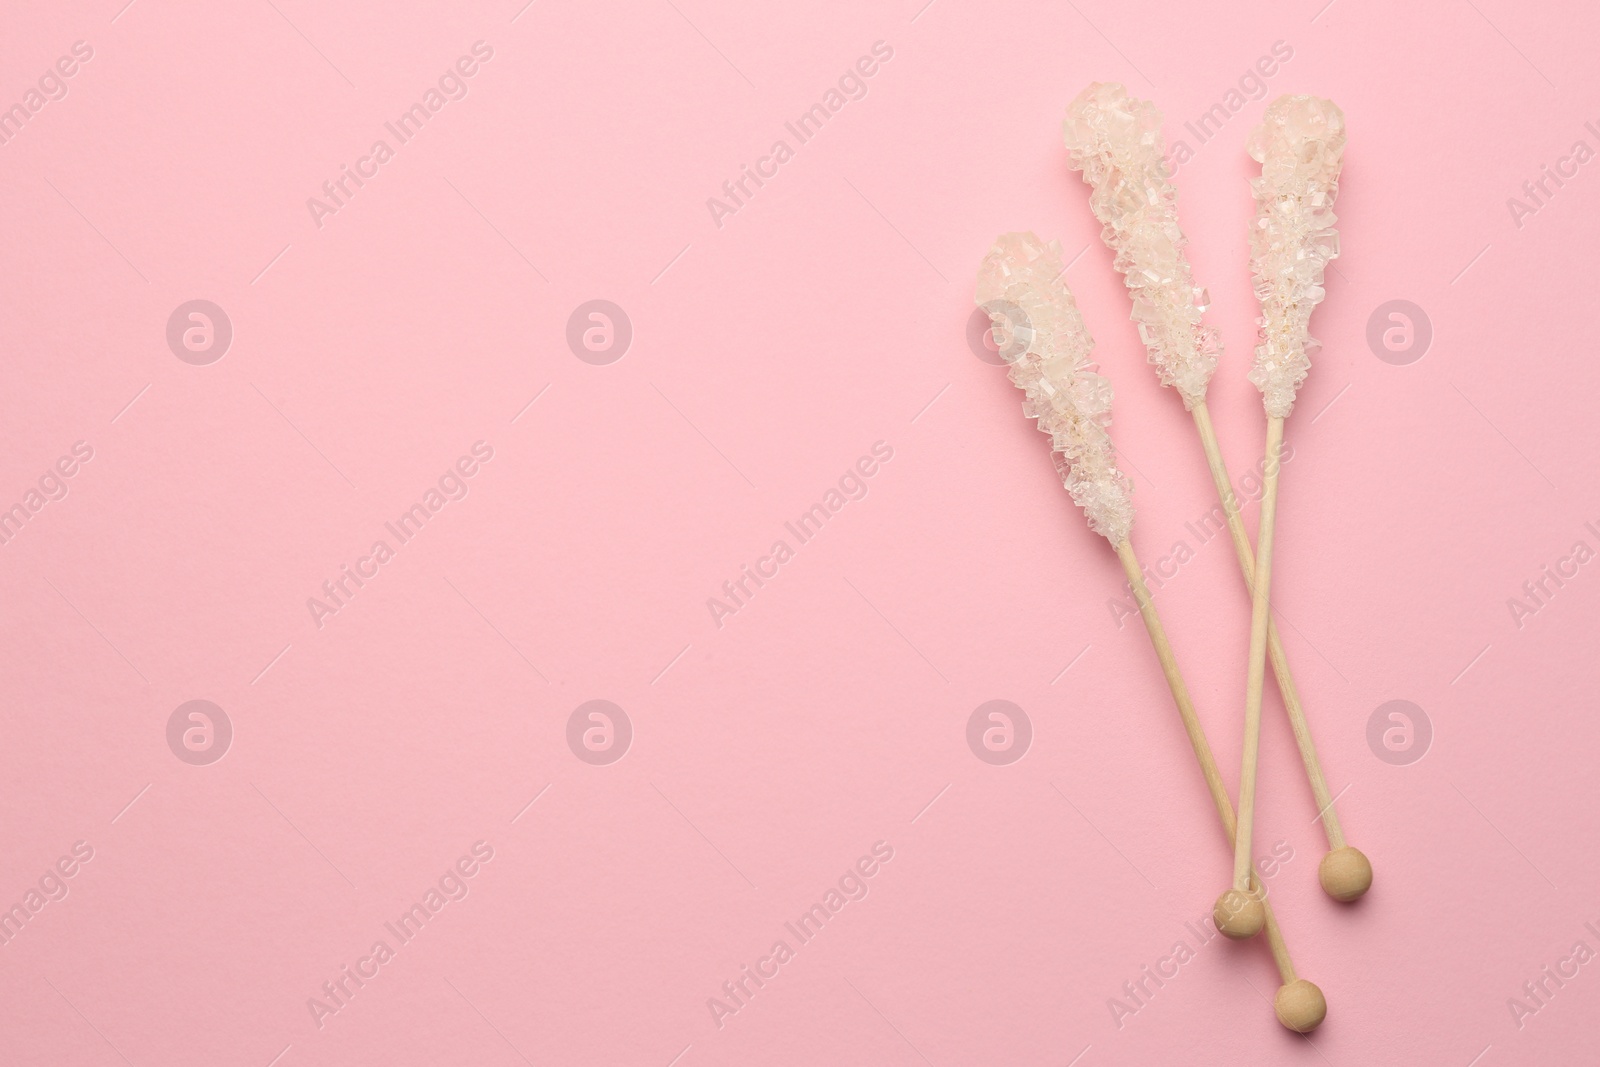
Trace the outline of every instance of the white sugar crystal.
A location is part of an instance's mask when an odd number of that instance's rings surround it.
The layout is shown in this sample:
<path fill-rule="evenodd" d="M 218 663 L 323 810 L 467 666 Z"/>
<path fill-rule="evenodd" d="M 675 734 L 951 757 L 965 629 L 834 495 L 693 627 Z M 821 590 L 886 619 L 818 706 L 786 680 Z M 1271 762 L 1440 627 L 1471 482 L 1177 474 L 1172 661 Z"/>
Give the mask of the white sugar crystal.
<path fill-rule="evenodd" d="M 1267 415 L 1282 418 L 1291 412 L 1297 390 L 1309 371 L 1311 354 L 1318 346 L 1308 331 L 1310 316 L 1325 294 L 1323 284 L 1325 265 L 1339 254 L 1333 206 L 1346 138 L 1343 114 L 1331 101 L 1309 96 L 1281 96 L 1268 107 L 1263 123 L 1250 135 L 1249 152 L 1262 166 L 1261 176 L 1251 182 L 1257 205 L 1255 224 L 1251 230 L 1251 267 L 1262 312 L 1254 362 L 1248 378 L 1262 391 Z"/>
<path fill-rule="evenodd" d="M 1201 321 L 1209 296 L 1194 284 L 1184 248 L 1188 242 L 1177 223 L 1176 194 L 1165 165 L 1160 113 L 1151 102 L 1131 98 L 1120 83 L 1095 83 L 1086 88 L 1069 107 L 1062 130 L 1072 164 L 1092 187 L 1091 208 L 1103 225 L 1102 238 L 1115 255 L 1114 265 L 1123 275 L 1133 303 L 1132 316 L 1163 385 L 1177 388 L 1187 408 L 1203 400 L 1221 350 L 1219 334 Z"/>
<path fill-rule="evenodd" d="M 1117 545 L 1128 539 L 1132 523 L 1131 483 L 1116 465 L 1113 445 L 1107 431 L 1113 390 L 1091 360 L 1093 342 L 1070 291 L 1060 279 L 1063 271 L 1058 243 L 1045 243 L 1032 233 L 1012 233 L 1001 236 L 986 256 L 979 271 L 976 301 L 990 314 L 1000 353 L 1007 361 L 1010 378 L 1024 393 L 1023 409 L 1052 440 L 1058 472 L 1075 503 L 1083 509 L 1091 529 Z"/>

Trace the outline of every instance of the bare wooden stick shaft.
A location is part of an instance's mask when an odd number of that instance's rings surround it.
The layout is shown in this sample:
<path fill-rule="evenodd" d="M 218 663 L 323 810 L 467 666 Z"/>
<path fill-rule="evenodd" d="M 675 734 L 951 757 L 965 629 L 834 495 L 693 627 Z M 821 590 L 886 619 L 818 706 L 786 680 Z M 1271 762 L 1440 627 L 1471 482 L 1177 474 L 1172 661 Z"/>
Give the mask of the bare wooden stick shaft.
<path fill-rule="evenodd" d="M 1252 613 L 1247 669 L 1247 678 L 1237 834 L 1235 843 L 1234 888 L 1243 891 L 1248 885 L 1254 863 L 1251 851 L 1258 764 L 1261 707 L 1266 658 L 1267 631 L 1270 620 L 1270 589 L 1280 451 L 1283 432 L 1283 418 L 1268 417 L 1266 438 L 1264 484 L 1255 566 L 1252 582 Z"/>
<path fill-rule="evenodd" d="M 1296 686 L 1278 632 L 1268 616 L 1267 651 L 1291 728 L 1301 755 L 1331 850 L 1344 848 L 1346 843 Z M 1247 587 L 1253 594 L 1256 560 L 1205 403 L 1200 400 L 1191 411 L 1221 504 Z"/>
<path fill-rule="evenodd" d="M 1212 752 L 1143 577 L 1142 569 L 1128 541 L 1114 546 L 1134 594 L 1142 618 L 1230 846 L 1236 842 L 1235 813 Z M 1271 905 L 1265 898 L 1265 890 L 1257 883 L 1252 872 L 1250 889 L 1261 896 L 1264 904 L 1268 942 L 1283 985 L 1295 982 L 1297 975 Z"/>

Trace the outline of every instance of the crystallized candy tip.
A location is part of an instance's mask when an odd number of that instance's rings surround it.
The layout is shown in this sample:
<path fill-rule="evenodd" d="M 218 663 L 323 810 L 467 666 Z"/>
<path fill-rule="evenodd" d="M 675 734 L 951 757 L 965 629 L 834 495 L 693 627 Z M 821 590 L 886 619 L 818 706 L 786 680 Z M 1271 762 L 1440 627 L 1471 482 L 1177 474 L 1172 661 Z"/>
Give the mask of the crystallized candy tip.
<path fill-rule="evenodd" d="M 1116 545 L 1128 540 L 1133 518 L 1130 482 L 1117 466 L 1108 430 L 1112 389 L 1091 360 L 1093 343 L 1070 291 L 1061 280 L 1063 271 L 1058 244 L 1046 244 L 1032 233 L 1009 233 L 998 238 L 979 270 L 976 300 L 990 315 L 1000 355 L 1007 361 L 1009 377 L 1024 392 L 1023 414 L 1037 420 L 1038 429 L 1050 436 L 1059 474 L 1076 504 L 1082 509 L 1092 529 Z"/>

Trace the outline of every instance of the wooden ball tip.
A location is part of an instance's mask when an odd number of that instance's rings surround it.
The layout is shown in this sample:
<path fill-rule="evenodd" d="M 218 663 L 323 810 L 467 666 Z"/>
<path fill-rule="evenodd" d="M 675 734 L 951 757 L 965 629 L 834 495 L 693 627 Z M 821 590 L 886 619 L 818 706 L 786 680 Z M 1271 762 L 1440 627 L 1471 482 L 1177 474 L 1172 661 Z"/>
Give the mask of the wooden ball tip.
<path fill-rule="evenodd" d="M 1329 896 L 1338 901 L 1349 902 L 1357 900 L 1367 892 L 1372 882 L 1373 874 L 1371 864 L 1365 855 L 1356 848 L 1347 846 L 1328 852 L 1320 861 L 1318 875 L 1322 887 Z"/>
<path fill-rule="evenodd" d="M 1324 1021 L 1327 1011 L 1325 996 L 1316 985 L 1304 979 L 1297 979 L 1280 987 L 1276 993 L 1274 1005 L 1276 1015 L 1282 1026 L 1299 1033 L 1308 1033 L 1314 1030 Z"/>
<path fill-rule="evenodd" d="M 1255 936 L 1265 925 L 1265 909 L 1261 899 L 1251 894 L 1235 889 L 1229 889 L 1218 898 L 1213 911 L 1213 920 L 1219 932 L 1234 940 L 1243 940 Z"/>

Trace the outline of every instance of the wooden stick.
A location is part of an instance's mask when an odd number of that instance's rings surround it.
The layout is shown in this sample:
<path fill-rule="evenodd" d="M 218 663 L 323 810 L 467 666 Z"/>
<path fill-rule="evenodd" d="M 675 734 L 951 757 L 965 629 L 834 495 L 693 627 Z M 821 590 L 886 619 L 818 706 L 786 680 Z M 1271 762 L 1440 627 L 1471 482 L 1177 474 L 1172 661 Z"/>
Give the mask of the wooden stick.
<path fill-rule="evenodd" d="M 1345 839 L 1310 732 L 1301 701 L 1277 631 L 1269 616 L 1267 636 L 1269 656 L 1291 727 L 1297 742 L 1330 847 L 1334 849 L 1345 847 Z M 1206 405 L 1202 399 L 1191 411 L 1215 486 L 1218 492 L 1243 576 L 1253 599 L 1255 558 Z"/>
<path fill-rule="evenodd" d="M 1365 856 L 1348 847 L 1297 689 L 1279 634 L 1268 613 L 1267 650 L 1290 726 L 1300 753 L 1329 846 L 1320 875 L 1324 889 L 1339 900 L 1355 900 L 1365 893 L 1371 882 L 1371 867 Z M 1254 598 L 1255 558 L 1205 401 L 1195 402 L 1191 412 L 1228 527 L 1246 587 Z"/>
<path fill-rule="evenodd" d="M 1232 891 L 1244 894 L 1249 888 L 1253 862 L 1251 850 L 1258 766 L 1261 703 L 1265 669 L 1266 644 L 1276 504 L 1283 425 L 1282 417 L 1269 417 L 1267 423 L 1263 496 L 1252 586 L 1252 604 L 1239 801 Z M 1240 928 L 1223 930 L 1230 936 L 1252 936 L 1255 931 L 1243 929 L 1243 923 Z"/>
<path fill-rule="evenodd" d="M 1142 570 L 1130 542 L 1124 541 L 1114 546 L 1133 593 L 1139 610 L 1230 846 L 1235 845 L 1237 828 L 1234 811 L 1220 773 L 1143 576 Z M 1277 1014 L 1284 1026 L 1306 1033 L 1319 1025 L 1326 1013 L 1326 1003 L 1315 984 L 1298 978 L 1279 924 L 1262 887 L 1251 872 L 1249 886 L 1253 898 L 1261 901 L 1268 944 L 1282 982 L 1274 1003 Z"/>

